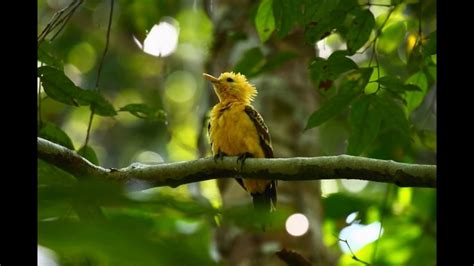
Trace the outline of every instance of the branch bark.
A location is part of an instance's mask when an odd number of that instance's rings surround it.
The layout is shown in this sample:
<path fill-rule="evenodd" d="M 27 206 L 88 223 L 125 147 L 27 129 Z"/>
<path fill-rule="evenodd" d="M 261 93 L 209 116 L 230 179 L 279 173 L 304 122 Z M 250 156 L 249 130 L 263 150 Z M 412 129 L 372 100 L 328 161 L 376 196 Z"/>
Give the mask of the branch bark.
<path fill-rule="evenodd" d="M 192 161 L 147 165 L 136 163 L 121 169 L 108 169 L 94 165 L 73 151 L 47 140 L 38 137 L 38 158 L 56 166 L 78 177 L 89 176 L 125 183 L 137 180 L 145 181 L 154 186 L 167 186 L 176 187 L 180 185 L 206 180 L 220 178 L 231 178 L 239 175 L 244 178 L 259 179 L 270 179 L 290 181 L 301 180 L 346 179 L 356 179 L 395 184 L 402 187 L 419 187 L 436 188 L 436 165 L 426 165 L 410 164 L 345 155 L 317 157 L 274 158 L 270 159 L 248 158 L 241 172 L 236 157 L 227 157 L 216 162 L 211 158 L 204 158 Z"/>

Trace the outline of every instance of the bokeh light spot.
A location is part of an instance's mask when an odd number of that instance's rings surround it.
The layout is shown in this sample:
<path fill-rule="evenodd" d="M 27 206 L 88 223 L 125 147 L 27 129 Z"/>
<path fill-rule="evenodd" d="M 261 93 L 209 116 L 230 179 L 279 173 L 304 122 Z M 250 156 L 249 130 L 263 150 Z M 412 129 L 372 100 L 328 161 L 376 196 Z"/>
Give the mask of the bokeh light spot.
<path fill-rule="evenodd" d="M 68 62 L 76 67 L 80 72 L 85 73 L 89 72 L 94 66 L 96 62 L 96 52 L 92 45 L 86 42 L 82 42 L 72 48 L 68 55 Z"/>
<path fill-rule="evenodd" d="M 357 218 L 358 212 L 354 212 L 350 214 L 349 214 L 346 219 L 346 223 L 349 224 L 350 224 Z"/>
<path fill-rule="evenodd" d="M 288 233 L 293 236 L 301 236 L 305 234 L 308 231 L 309 227 L 309 222 L 306 216 L 300 213 L 295 213 L 297 214 L 293 214 L 287 218 L 285 226 Z"/>
<path fill-rule="evenodd" d="M 38 245 L 37 248 L 37 252 L 38 266 L 56 266 L 58 265 L 57 261 L 57 257 L 55 253 L 51 250 L 42 246 Z"/>
<path fill-rule="evenodd" d="M 178 42 L 179 30 L 178 23 L 175 19 L 167 17 L 165 22 L 164 20 L 158 24 L 153 26 L 144 41 L 143 46 L 141 45 L 135 37 L 133 37 L 138 46 L 146 53 L 156 56 L 160 56 L 165 57 L 171 55 L 175 50 L 177 46 Z"/>
<path fill-rule="evenodd" d="M 379 231 L 381 226 L 380 222 L 375 222 L 368 225 L 364 225 L 355 223 L 342 229 L 339 235 L 339 239 L 347 240 L 353 252 L 356 252 L 361 249 L 368 244 L 373 242 L 378 239 Z M 345 243 L 340 241 L 339 245 L 341 249 L 344 253 L 349 253 L 351 252 Z M 383 228 L 382 230 L 381 236 L 383 233 Z"/>
<path fill-rule="evenodd" d="M 168 76 L 165 85 L 165 95 L 171 100 L 177 103 L 181 103 L 186 102 L 191 99 L 194 95 L 197 87 L 195 78 L 191 73 L 184 71 L 177 71 Z"/>
<path fill-rule="evenodd" d="M 361 191 L 368 185 L 368 181 L 364 180 L 341 180 L 341 183 L 344 188 L 349 191 L 353 193 L 357 193 Z"/>

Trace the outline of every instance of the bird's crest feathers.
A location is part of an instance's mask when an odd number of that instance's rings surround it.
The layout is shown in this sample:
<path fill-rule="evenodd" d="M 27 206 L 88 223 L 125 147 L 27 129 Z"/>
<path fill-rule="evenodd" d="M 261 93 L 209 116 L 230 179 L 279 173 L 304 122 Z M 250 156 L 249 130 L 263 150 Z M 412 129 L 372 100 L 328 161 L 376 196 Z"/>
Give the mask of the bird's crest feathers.
<path fill-rule="evenodd" d="M 230 90 L 223 91 L 218 92 L 222 98 L 233 97 L 237 98 L 246 102 L 252 102 L 257 94 L 257 91 L 254 85 L 250 84 L 247 80 L 246 76 L 240 73 L 228 72 L 223 72 L 219 77 L 220 84 L 224 87 Z"/>

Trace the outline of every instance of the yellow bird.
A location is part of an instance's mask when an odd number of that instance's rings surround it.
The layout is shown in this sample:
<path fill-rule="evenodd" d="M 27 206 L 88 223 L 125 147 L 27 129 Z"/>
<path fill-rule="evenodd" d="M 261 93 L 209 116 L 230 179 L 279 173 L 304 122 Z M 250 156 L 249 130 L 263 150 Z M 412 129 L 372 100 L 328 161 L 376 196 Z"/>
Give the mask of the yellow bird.
<path fill-rule="evenodd" d="M 270 135 L 268 129 L 261 116 L 254 108 L 251 103 L 258 92 L 255 87 L 247 82 L 246 77 L 240 73 L 224 72 L 217 78 L 205 73 L 202 75 L 212 83 L 214 90 L 218 97 L 219 103 L 214 106 L 211 112 L 210 120 L 208 126 L 208 132 L 210 139 L 212 152 L 215 159 L 225 156 L 237 156 L 242 165 L 247 157 L 264 158 L 273 158 L 273 152 Z M 251 194 L 255 208 L 260 209 L 274 210 L 276 206 L 276 181 L 272 180 L 268 180 L 246 179 L 236 178 L 237 182 L 247 191 Z"/>

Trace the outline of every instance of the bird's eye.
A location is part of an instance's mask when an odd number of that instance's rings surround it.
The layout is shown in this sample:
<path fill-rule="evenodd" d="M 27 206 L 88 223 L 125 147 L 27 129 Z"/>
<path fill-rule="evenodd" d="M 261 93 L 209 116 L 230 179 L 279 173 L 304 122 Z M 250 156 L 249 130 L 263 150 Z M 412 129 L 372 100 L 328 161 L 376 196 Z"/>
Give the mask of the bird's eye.
<path fill-rule="evenodd" d="M 229 77 L 229 78 L 226 79 L 227 82 L 233 82 L 234 80 L 233 79 Z"/>

